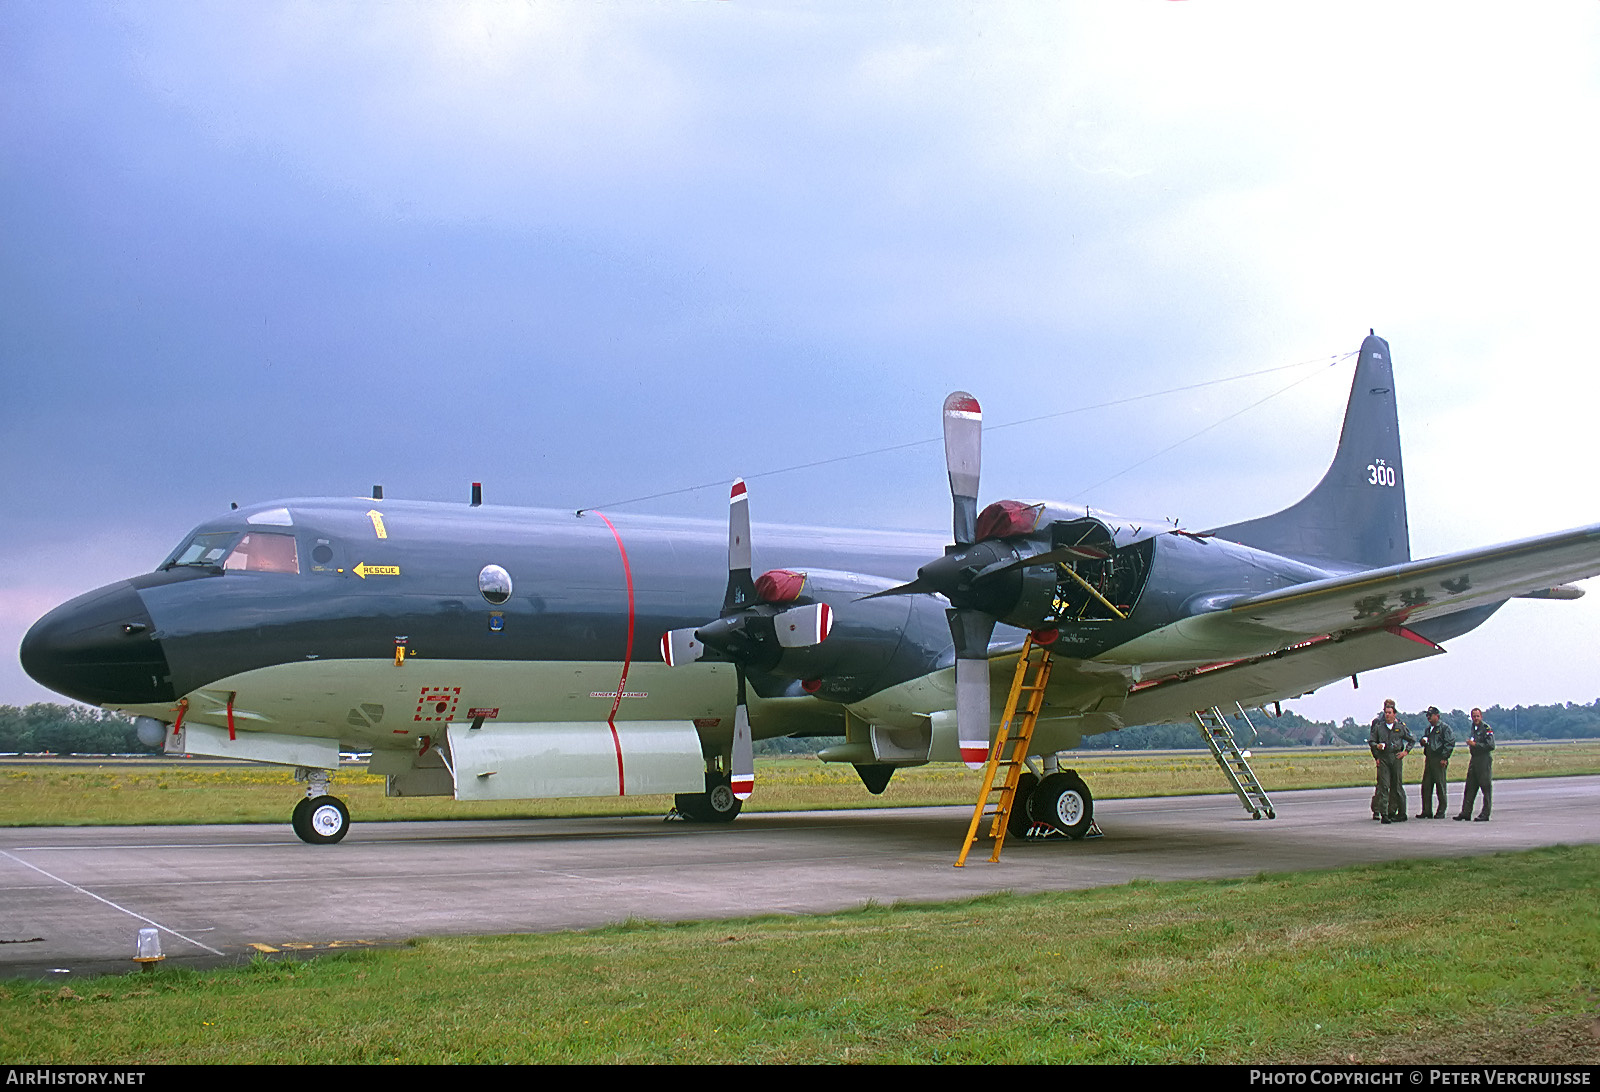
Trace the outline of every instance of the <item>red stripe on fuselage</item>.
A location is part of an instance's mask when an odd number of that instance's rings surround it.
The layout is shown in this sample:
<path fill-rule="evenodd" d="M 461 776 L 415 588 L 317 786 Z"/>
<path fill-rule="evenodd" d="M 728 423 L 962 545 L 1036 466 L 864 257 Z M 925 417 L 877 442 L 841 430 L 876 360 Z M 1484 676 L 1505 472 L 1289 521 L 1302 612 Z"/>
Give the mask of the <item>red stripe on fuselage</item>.
<path fill-rule="evenodd" d="M 618 532 L 610 520 L 602 513 L 596 512 L 611 531 L 618 547 L 624 571 L 628 601 L 628 619 L 626 644 L 622 669 L 616 693 L 608 718 L 608 722 L 616 755 L 618 780 L 618 796 L 626 795 L 623 756 L 614 720 L 624 693 L 631 664 L 631 651 L 634 638 L 635 622 L 635 606 L 633 582 L 626 549 Z"/>

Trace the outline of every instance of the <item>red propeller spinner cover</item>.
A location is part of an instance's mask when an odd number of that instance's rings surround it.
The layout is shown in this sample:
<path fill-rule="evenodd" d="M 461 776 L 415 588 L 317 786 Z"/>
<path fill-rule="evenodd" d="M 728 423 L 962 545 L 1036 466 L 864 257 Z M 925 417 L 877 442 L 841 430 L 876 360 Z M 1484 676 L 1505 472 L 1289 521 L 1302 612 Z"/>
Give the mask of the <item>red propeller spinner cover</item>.
<path fill-rule="evenodd" d="M 981 541 L 993 538 L 1001 538 L 1030 533 L 1036 528 L 1044 507 L 1043 503 L 1030 504 L 1013 500 L 1001 500 L 988 505 L 977 517 L 975 531 L 977 540 Z"/>
<path fill-rule="evenodd" d="M 801 596 L 807 577 L 807 573 L 776 569 L 765 573 L 756 580 L 756 589 L 758 597 L 764 602 L 774 604 L 793 602 Z"/>

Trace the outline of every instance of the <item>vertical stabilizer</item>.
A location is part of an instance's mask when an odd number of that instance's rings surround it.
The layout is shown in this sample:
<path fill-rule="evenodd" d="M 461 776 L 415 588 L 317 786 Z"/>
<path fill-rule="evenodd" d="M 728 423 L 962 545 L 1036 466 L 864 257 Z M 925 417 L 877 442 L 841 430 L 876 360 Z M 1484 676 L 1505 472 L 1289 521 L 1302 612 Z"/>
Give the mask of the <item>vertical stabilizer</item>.
<path fill-rule="evenodd" d="M 1388 343 L 1371 333 L 1362 344 L 1337 452 L 1324 478 L 1303 500 L 1275 514 L 1215 529 L 1216 536 L 1270 552 L 1315 563 L 1338 562 L 1369 568 L 1410 561 L 1409 536 L 1393 375 Z"/>

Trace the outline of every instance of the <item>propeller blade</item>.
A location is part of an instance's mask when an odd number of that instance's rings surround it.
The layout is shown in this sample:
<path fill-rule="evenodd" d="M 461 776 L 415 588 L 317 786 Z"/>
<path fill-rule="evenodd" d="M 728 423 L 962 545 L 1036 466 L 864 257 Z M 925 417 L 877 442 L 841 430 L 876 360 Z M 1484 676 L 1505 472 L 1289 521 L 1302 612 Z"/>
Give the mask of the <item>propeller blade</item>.
<path fill-rule="evenodd" d="M 860 597 L 853 601 L 858 602 L 881 597 L 911 594 L 935 594 L 940 589 L 919 577 L 911 582 Z"/>
<path fill-rule="evenodd" d="M 959 744 L 963 760 L 970 769 L 979 769 L 988 762 L 990 749 L 990 680 L 987 656 L 988 645 L 996 623 L 996 618 L 981 611 L 950 609 L 947 613 L 956 651 L 956 704 Z"/>
<path fill-rule="evenodd" d="M 693 628 L 668 631 L 661 637 L 661 653 L 663 661 L 671 668 L 699 660 L 704 653 L 704 645 L 696 636 Z"/>
<path fill-rule="evenodd" d="M 1079 560 L 1102 560 L 1110 556 L 1107 551 L 1096 546 L 1062 546 L 1043 553 L 1000 561 L 985 567 L 972 576 L 974 582 L 1027 567 L 1056 564 L 1061 562 Z"/>
<path fill-rule="evenodd" d="M 788 648 L 808 647 L 819 644 L 828 636 L 832 626 L 832 610 L 825 602 L 791 609 L 780 613 L 773 619 L 778 645 Z"/>
<path fill-rule="evenodd" d="M 943 407 L 943 425 L 945 452 L 953 504 L 953 524 L 954 542 L 960 546 L 971 544 L 976 538 L 977 503 L 981 460 L 981 406 L 971 394 L 959 391 L 946 396 Z"/>
<path fill-rule="evenodd" d="M 744 672 L 741 666 L 737 671 L 737 699 L 732 750 L 730 788 L 737 799 L 744 800 L 752 796 L 754 783 L 753 744 L 747 706 Z"/>
<path fill-rule="evenodd" d="M 963 760 L 969 769 L 982 769 L 989 760 L 990 742 L 988 732 L 990 713 L 990 680 L 987 660 L 960 658 L 956 662 L 957 702 L 957 723 L 960 749 Z"/>
<path fill-rule="evenodd" d="M 730 493 L 728 554 L 729 573 L 722 613 L 726 615 L 756 601 L 757 595 L 751 572 L 750 522 L 746 484 L 742 478 L 734 481 Z"/>

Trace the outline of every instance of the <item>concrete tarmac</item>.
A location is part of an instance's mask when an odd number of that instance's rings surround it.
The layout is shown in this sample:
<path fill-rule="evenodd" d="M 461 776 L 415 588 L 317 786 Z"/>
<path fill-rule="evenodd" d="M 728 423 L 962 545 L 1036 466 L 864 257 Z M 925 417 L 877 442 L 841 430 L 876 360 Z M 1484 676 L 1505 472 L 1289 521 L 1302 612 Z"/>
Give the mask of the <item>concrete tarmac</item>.
<path fill-rule="evenodd" d="M 1067 890 L 1149 879 L 1221 878 L 1411 858 L 1467 855 L 1600 840 L 1600 776 L 1497 781 L 1492 822 L 1417 821 L 1385 826 L 1370 820 L 1371 787 L 1277 793 L 1275 820 L 1251 820 L 1232 795 L 1100 801 L 1095 812 L 1106 837 L 1082 842 L 1008 840 L 1001 863 L 989 863 L 987 843 L 976 845 L 964 869 L 952 867 L 972 809 L 928 808 L 749 814 L 725 827 L 644 818 L 487 820 L 355 824 L 346 840 L 337 846 L 308 847 L 283 825 L 0 829 L 0 977 L 69 977 L 129 970 L 139 927 L 160 927 L 168 965 L 203 966 L 239 960 L 257 952 L 304 952 L 395 943 L 417 936 L 497 934 L 591 928 L 628 919 L 703 920 L 766 914 L 808 914 L 878 904 L 944 901 L 999 891 Z M 1462 787 L 1454 784 L 1451 805 L 1459 807 Z"/>

